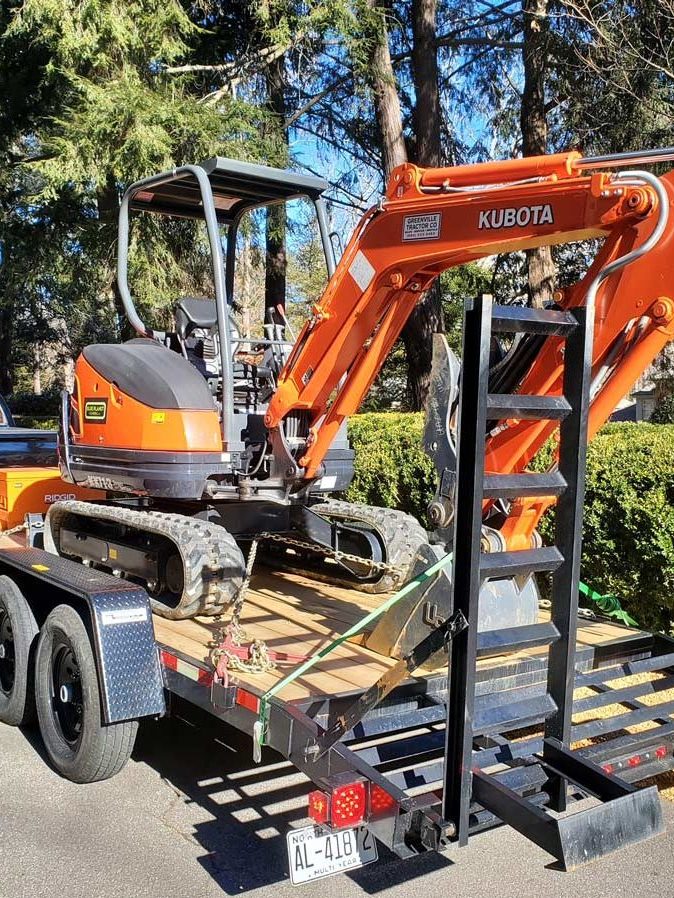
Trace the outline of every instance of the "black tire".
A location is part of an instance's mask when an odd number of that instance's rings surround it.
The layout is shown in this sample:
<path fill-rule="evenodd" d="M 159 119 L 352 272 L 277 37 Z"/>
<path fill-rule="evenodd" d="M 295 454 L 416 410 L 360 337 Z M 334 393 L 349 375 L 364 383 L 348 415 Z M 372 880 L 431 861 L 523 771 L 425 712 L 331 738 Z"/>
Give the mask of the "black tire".
<path fill-rule="evenodd" d="M 37 645 L 35 669 L 35 694 L 40 730 L 48 756 L 56 770 L 69 780 L 79 783 L 89 783 L 107 779 L 120 771 L 129 759 L 134 745 L 138 724 L 136 720 L 106 725 L 102 722 L 97 669 L 88 632 L 79 614 L 71 606 L 62 605 L 56 607 L 48 616 L 41 630 Z"/>
<path fill-rule="evenodd" d="M 0 719 L 0 721 L 11 726 L 21 726 L 31 724 L 35 718 L 35 704 L 33 675 L 34 669 L 33 658 L 38 628 L 32 612 L 25 598 L 16 585 L 9 577 L 2 575 L 0 579 Z"/>

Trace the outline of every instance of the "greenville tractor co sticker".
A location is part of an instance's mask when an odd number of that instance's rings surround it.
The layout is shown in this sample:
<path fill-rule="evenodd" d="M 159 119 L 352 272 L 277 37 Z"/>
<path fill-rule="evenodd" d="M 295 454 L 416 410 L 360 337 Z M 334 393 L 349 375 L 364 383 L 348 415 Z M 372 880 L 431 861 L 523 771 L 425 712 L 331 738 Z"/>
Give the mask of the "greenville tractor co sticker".
<path fill-rule="evenodd" d="M 403 241 L 432 240 L 438 239 L 440 235 L 441 217 L 441 213 L 430 213 L 417 215 L 405 216 L 403 224 L 403 233 L 402 237 Z"/>
<path fill-rule="evenodd" d="M 541 225 L 554 223 L 553 213 L 551 204 L 525 206 L 483 210 L 479 214 L 478 229 L 498 229 L 514 227 L 525 227 L 529 225 Z"/>

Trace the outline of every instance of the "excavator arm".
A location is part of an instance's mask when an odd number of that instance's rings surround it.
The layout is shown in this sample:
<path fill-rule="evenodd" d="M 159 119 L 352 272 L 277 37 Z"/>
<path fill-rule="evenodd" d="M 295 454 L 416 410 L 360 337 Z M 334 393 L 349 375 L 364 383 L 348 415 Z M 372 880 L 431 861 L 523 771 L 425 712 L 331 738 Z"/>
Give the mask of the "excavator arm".
<path fill-rule="evenodd" d="M 573 152 L 452 168 L 422 169 L 408 163 L 393 171 L 384 199 L 364 215 L 320 301 L 315 305 L 284 368 L 265 417 L 268 429 L 283 428 L 284 418 L 294 411 L 309 415 L 309 434 L 303 456 L 298 460 L 306 479 L 320 476 L 322 462 L 344 419 L 356 412 L 417 302 L 442 270 L 496 254 L 604 237 L 603 244 L 584 279 L 555 296 L 559 306 L 565 308 L 591 303 L 595 308 L 594 358 L 590 429 L 592 435 L 674 334 L 673 232 L 668 222 L 669 206 L 674 198 L 674 173 L 659 180 L 643 172 L 596 171 L 594 163 Z M 551 433 L 549 425 L 540 422 L 506 421 L 487 436 L 487 468 L 505 473 L 523 470 Z M 561 340 L 549 336 L 521 380 L 520 392 L 555 395 L 561 392 Z M 546 506 L 546 500 L 524 501 L 512 508 L 504 533 L 510 543 L 526 543 Z"/>

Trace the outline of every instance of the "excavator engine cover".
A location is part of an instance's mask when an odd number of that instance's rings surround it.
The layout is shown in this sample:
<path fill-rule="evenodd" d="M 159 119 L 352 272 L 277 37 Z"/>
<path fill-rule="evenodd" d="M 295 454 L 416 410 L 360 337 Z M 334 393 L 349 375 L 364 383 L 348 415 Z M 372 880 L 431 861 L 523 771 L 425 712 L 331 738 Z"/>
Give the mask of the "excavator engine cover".
<path fill-rule="evenodd" d="M 59 447 L 59 461 L 64 478 L 86 487 L 176 499 L 201 499 L 210 478 L 231 473 L 230 460 L 223 455 L 218 412 L 207 382 L 201 373 L 181 356 L 151 339 L 135 339 L 121 345 L 105 344 L 86 347 L 76 363 L 74 395 L 64 404 Z"/>

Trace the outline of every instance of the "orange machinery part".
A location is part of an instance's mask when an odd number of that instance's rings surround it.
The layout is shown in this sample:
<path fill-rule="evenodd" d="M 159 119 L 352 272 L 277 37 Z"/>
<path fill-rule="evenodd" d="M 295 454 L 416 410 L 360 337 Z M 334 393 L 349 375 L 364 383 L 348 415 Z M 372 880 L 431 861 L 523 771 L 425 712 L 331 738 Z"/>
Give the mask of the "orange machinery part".
<path fill-rule="evenodd" d="M 220 425 L 217 410 L 154 409 L 124 393 L 100 375 L 81 355 L 75 367 L 75 386 L 72 402 L 71 433 L 73 445 L 77 444 L 144 451 L 159 451 L 220 452 L 222 448 Z M 87 402 L 106 401 L 105 421 L 85 420 L 85 407 Z"/>
<path fill-rule="evenodd" d="M 17 467 L 13 468 L 0 469 L 0 531 L 5 531 L 24 522 L 26 513 L 46 513 L 50 505 L 55 502 L 70 499 L 104 501 L 106 494 L 100 491 L 89 489 L 66 483 L 61 478 L 57 467 Z"/>
<path fill-rule="evenodd" d="M 656 225 L 658 200 L 650 185 L 619 182 L 614 175 L 597 172 L 584 175 L 578 168 L 579 153 L 569 153 L 473 166 L 426 170 L 407 164 L 393 171 L 384 201 L 364 215 L 313 314 L 301 332 L 268 408 L 266 423 L 270 429 L 281 426 L 285 416 L 295 409 L 309 413 L 310 427 L 306 451 L 300 462 L 307 478 L 320 476 L 321 464 L 343 420 L 356 411 L 417 302 L 439 273 L 446 269 L 495 254 L 600 237 L 605 241 L 587 277 L 559 296 L 559 304 L 565 308 L 584 303 L 588 283 L 600 267 L 644 242 Z M 674 229 L 671 224 L 653 251 L 604 282 L 597 297 L 594 348 L 595 374 L 616 349 L 620 358 L 595 396 L 590 411 L 590 430 L 593 434 L 666 343 L 673 338 L 672 313 L 674 306 Z M 550 433 L 543 424 L 509 421 L 487 442 L 487 469 L 504 473 L 523 470 Z M 550 395 L 560 391 L 559 341 L 549 337 L 520 389 L 524 392 Z M 512 514 L 512 539 L 527 539 L 543 508 L 528 503 L 528 514 Z M 674 172 L 661 179 L 672 203 L 674 199 Z"/>

